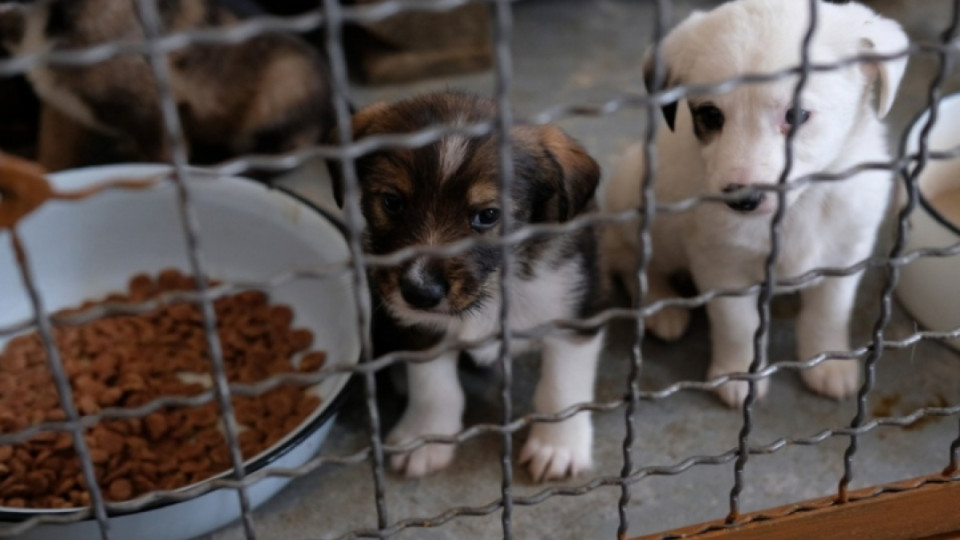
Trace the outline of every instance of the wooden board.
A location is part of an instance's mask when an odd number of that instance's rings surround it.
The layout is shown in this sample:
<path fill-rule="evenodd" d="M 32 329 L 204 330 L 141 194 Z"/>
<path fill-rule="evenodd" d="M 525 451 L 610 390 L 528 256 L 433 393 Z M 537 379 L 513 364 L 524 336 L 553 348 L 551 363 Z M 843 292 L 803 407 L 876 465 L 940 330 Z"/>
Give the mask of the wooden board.
<path fill-rule="evenodd" d="M 777 540 L 800 539 L 835 540 L 902 540 L 928 538 L 932 540 L 943 540 L 960 537 L 960 476 L 946 477 L 941 474 L 850 492 L 848 503 L 838 504 L 835 496 L 797 503 L 741 516 L 736 526 L 727 525 L 723 520 L 637 538 L 633 540 L 652 540 L 664 538 L 695 538 L 699 540 Z"/>

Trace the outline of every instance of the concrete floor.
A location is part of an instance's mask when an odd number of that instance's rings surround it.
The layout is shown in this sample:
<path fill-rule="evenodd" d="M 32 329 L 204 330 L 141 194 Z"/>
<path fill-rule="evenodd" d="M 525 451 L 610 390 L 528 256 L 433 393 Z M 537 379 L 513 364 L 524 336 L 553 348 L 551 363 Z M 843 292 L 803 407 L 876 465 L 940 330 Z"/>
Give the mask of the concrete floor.
<path fill-rule="evenodd" d="M 597 103 L 626 91 L 642 91 L 639 56 L 649 40 L 652 3 L 633 0 L 526 0 L 515 5 L 513 102 L 520 113 L 533 114 L 562 103 Z M 327 467 L 296 481 L 255 513 L 260 538 L 291 540 L 333 538 L 356 528 L 376 526 L 369 466 Z M 725 408 L 712 394 L 687 390 L 664 400 L 642 403 L 637 418 L 638 439 L 634 462 L 641 465 L 672 465 L 692 455 L 720 454 L 735 447 L 742 414 Z M 419 481 L 388 475 L 387 496 L 391 520 L 438 515 L 451 506 L 485 504 L 500 496 L 499 439 L 491 436 L 472 440 L 462 446 L 451 469 Z M 734 470 L 730 464 L 696 466 L 678 475 L 646 478 L 633 486 L 629 514 L 631 536 L 724 517 Z M 922 343 L 910 349 L 885 354 L 878 366 L 877 388 L 870 398 L 870 413 L 876 416 L 901 415 L 926 405 L 960 404 L 960 357 L 940 344 Z M 832 493 L 842 472 L 842 455 L 848 439 L 834 438 L 812 447 L 788 447 L 771 455 L 750 457 L 741 510 L 750 511 Z M 956 418 L 926 421 L 907 429 L 881 428 L 864 437 L 856 459 L 854 488 L 941 471 L 947 461 L 949 444 L 958 434 Z M 853 400 L 838 403 L 814 396 L 803 389 L 794 372 L 776 374 L 768 398 L 757 406 L 752 441 L 760 445 L 782 437 L 798 437 L 848 425 L 856 410 Z M 615 538 L 618 488 L 602 488 L 578 497 L 554 497 L 537 506 L 514 509 L 515 539 Z M 644 342 L 645 364 L 641 382 L 645 389 L 660 388 L 680 380 L 702 380 L 708 356 L 706 321 L 701 309 L 689 335 L 678 345 Z M 619 151 L 643 132 L 643 115 L 635 110 L 606 117 L 565 119 L 560 125 L 582 141 L 605 168 Z M 934 39 L 942 32 L 950 2 L 942 0 L 909 1 L 875 1 L 876 8 L 901 20 L 916 39 Z M 596 414 L 595 470 L 569 484 L 586 482 L 593 475 L 617 475 L 621 466 L 624 420 L 622 410 Z M 597 392 L 600 400 L 617 399 L 625 390 L 631 332 L 630 323 L 616 326 L 601 366 Z M 925 104 L 925 90 L 935 63 L 931 58 L 915 58 L 912 63 L 890 122 L 894 139 Z M 438 528 L 408 530 L 398 538 L 441 539 L 487 539 L 501 536 L 500 514 L 458 518 Z M 498 374 L 472 371 L 462 376 L 469 393 L 466 423 L 500 421 Z M 453 85 L 489 94 L 493 86 L 490 73 L 386 88 L 356 88 L 354 97 L 360 104 Z M 366 444 L 363 403 L 355 399 L 345 411 L 322 452 L 346 455 Z M 778 302 L 770 342 L 772 359 L 794 359 L 790 304 Z M 879 275 L 866 278 L 854 331 L 857 344 L 866 339 L 876 316 Z M 517 414 L 529 413 L 537 362 L 529 359 L 516 362 L 514 394 Z M 904 337 L 917 328 L 899 306 L 887 333 L 889 339 Z M 700 0 L 674 1 L 674 19 L 715 2 Z M 516 471 L 516 494 L 523 495 L 539 491 L 521 468 Z M 208 540 L 235 540 L 244 536 L 237 526 L 211 536 Z M 396 419 L 397 403 L 384 402 L 385 429 Z M 955 75 L 947 90 L 960 88 Z"/>

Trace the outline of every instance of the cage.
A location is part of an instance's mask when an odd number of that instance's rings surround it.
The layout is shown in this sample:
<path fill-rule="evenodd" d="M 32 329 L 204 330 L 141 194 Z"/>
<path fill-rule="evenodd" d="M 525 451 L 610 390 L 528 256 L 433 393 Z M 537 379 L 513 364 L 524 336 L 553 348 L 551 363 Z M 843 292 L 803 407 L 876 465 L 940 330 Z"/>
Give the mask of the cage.
<path fill-rule="evenodd" d="M 746 292 L 709 290 L 664 304 L 694 307 L 692 329 L 680 343 L 668 344 L 647 337 L 642 313 L 617 289 L 618 302 L 593 318 L 552 322 L 537 331 L 606 326 L 609 332 L 597 379 L 596 399 L 548 416 L 532 412 L 536 357 L 501 349 L 492 370 L 461 365 L 460 379 L 468 396 L 464 429 L 453 436 L 432 436 L 397 447 L 384 440 L 404 405 L 388 372 L 409 362 L 431 362 L 437 351 L 373 357 L 367 270 L 397 264 L 420 254 L 453 255 L 473 243 L 407 249 L 384 256 L 365 254 L 355 161 L 377 149 L 431 145 L 452 134 L 473 137 L 506 133 L 522 116 L 537 125 L 556 123 L 577 138 L 606 171 L 629 141 L 654 148 L 661 106 L 678 87 L 644 91 L 643 54 L 693 9 L 711 9 L 715 1 L 413 0 L 279 4 L 227 27 L 171 29 L 163 1 L 131 0 L 142 35 L 1 59 L 0 71 L 23 106 L 6 114 L 20 126 L 2 135 L 6 150 L 42 158 L 24 142 L 38 132 L 72 159 L 48 158 L 53 168 L 74 166 L 75 146 L 115 149 L 116 142 L 77 129 L 51 109 L 38 127 L 22 75 L 41 66 L 84 67 L 127 56 L 141 59 L 155 88 L 169 167 L 70 170 L 47 177 L 54 199 L 27 216 L 38 222 L 56 209 L 69 217 L 52 233 L 63 259 L 46 255 L 24 217 L 20 265 L 14 250 L 14 220 L 1 221 L 4 305 L 20 305 L 15 316 L 3 315 L 0 340 L 35 330 L 63 414 L 2 424 L 0 449 L 9 448 L 0 479 L 0 536 L 17 538 L 177 538 L 203 531 L 207 538 L 565 538 L 810 537 L 915 538 L 960 532 L 956 511 L 960 400 L 956 353 L 943 345 L 960 336 L 949 307 L 958 231 L 923 197 L 929 170 L 949 180 L 957 143 L 945 129 L 956 114 L 954 60 L 960 3 L 877 1 L 871 6 L 904 25 L 912 40 L 908 48 L 878 60 L 911 59 L 888 126 L 893 162 L 860 164 L 848 174 L 809 181 L 841 181 L 861 169 L 886 168 L 902 190 L 871 257 L 850 268 L 818 268 L 810 278 L 864 271 L 849 350 L 830 355 L 862 364 L 866 377 L 853 398 L 837 402 L 813 396 L 795 377 L 828 358 L 795 358 L 791 324 L 798 307 L 790 296 L 773 298 L 774 271 L 751 285 L 759 294 L 757 343 L 772 363 L 703 381 L 709 350 L 709 326 L 702 309 L 713 297 Z M 331 118 L 339 139 L 270 154 L 246 150 L 212 164 L 197 164 L 187 140 L 191 115 L 176 103 L 178 88 L 166 58 L 194 46 L 241 43 L 271 33 L 303 34 L 329 62 Z M 128 317 L 183 305 L 196 305 L 199 345 L 209 378 L 189 395 L 164 393 L 119 407 L 74 405 L 70 393 L 82 391 L 57 351 L 63 329 L 112 317 Z M 115 501 L 105 467 L 82 434 L 102 423 L 212 406 L 223 420 L 224 475 L 158 491 L 153 487 Z M 230 372 L 229 345 L 216 320 L 225 316 L 223 301 L 256 290 L 294 306 L 298 323 L 311 329 L 328 362 L 312 372 L 292 365 L 247 381 Z M 350 140 L 349 119 L 357 108 L 452 85 L 493 97 L 499 110 L 493 121 Z M 88 497 L 61 511 L 26 514 L 9 504 L 16 448 L 32 438 L 74 449 Z M 594 416 L 594 467 L 573 479 L 537 484 L 516 461 L 523 433 L 533 424 L 560 420 L 585 411 Z M 384 86 L 356 84 L 357 78 L 397 80 L 389 64 L 404 55 L 383 43 L 396 16 L 425 33 L 464 6 L 470 8 L 471 47 L 458 62 L 430 56 L 423 63 L 443 76 Z M 293 436 L 252 460 L 243 445 L 240 398 L 318 386 L 329 413 L 315 409 Z M 135 272 L 157 272 L 174 265 L 195 278 L 154 298 L 121 297 L 71 313 L 52 312 L 123 287 Z M 439 440 L 455 444 L 458 455 L 450 468 L 422 479 L 406 479 L 389 471 L 390 456 Z M 831 69 L 879 59 L 867 53 L 822 66 L 806 60 L 784 73 L 752 73 L 705 88 L 678 88 L 707 95 L 797 76 L 796 99 L 805 81 Z M 649 232 L 650 219 L 710 202 L 702 197 L 677 208 L 645 206 L 617 216 L 595 211 L 540 231 L 566 234 L 584 227 L 631 220 L 640 232 Z M 0 218 L 22 194 L 10 186 L 23 176 L 47 186 L 30 164 L 0 170 Z M 750 394 L 742 407 L 731 412 L 713 394 L 729 380 L 749 381 Z M 159 189 L 168 227 L 157 241 L 157 218 L 138 204 Z M 327 160 L 343 168 L 345 210 L 333 204 Z M 112 248 L 135 257 L 101 269 L 73 246 L 93 249 L 92 261 L 123 260 Z M 536 227 L 495 239 L 509 261 L 509 244 Z M 310 319 L 311 296 L 337 309 Z M 221 227 L 209 216 L 222 205 L 234 211 Z M 756 401 L 757 380 L 773 384 L 765 400 Z M 451 76 L 456 67 L 483 69 L 489 59 L 491 71 Z M 658 170 L 651 168 L 637 190 L 652 189 Z M 373 52 L 356 45 L 380 31 Z M 939 319 L 925 309 L 945 299 Z M 12 396 L 17 380 L 6 379 L 3 393 Z M 253 174 L 271 187 L 234 177 Z M 106 233 L 110 218 L 126 224 Z M 331 382 L 353 379 L 343 392 Z M 814 14 L 825 3 L 804 2 Z M 177 252 L 175 265 L 159 255 Z M 925 226 L 942 236 L 923 237 Z M 78 292 L 57 291 L 73 282 Z M 515 181 L 509 167 L 501 182 Z M 223 260 L 237 257 L 236 270 Z"/>

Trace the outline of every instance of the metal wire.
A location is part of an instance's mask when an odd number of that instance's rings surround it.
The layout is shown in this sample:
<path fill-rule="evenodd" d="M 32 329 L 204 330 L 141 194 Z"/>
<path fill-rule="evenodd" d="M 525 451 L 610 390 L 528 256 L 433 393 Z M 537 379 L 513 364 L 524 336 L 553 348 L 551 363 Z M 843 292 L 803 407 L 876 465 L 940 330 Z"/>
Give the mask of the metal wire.
<path fill-rule="evenodd" d="M 898 172 L 903 176 L 907 200 L 905 205 L 898 214 L 896 236 L 889 254 L 890 259 L 898 258 L 905 249 L 909 227 L 909 218 L 916 206 L 918 198 L 918 178 L 928 162 L 929 138 L 937 119 L 941 98 L 941 88 L 945 81 L 952 62 L 950 55 L 943 53 L 938 53 L 939 66 L 931 82 L 928 92 L 928 108 L 929 114 L 920 132 L 918 143 L 919 157 L 913 169 L 909 170 L 902 169 Z M 881 310 L 873 329 L 873 346 L 864 366 L 865 377 L 857 396 L 857 410 L 850 427 L 855 428 L 865 420 L 867 413 L 867 398 L 874 386 L 876 374 L 876 365 L 883 353 L 883 347 L 878 345 L 884 341 L 884 334 L 891 317 L 893 293 L 899 278 L 899 267 L 891 265 L 888 269 L 888 274 L 881 296 Z M 848 488 L 854 477 L 853 460 L 858 448 L 859 439 L 857 435 L 853 435 L 844 454 L 844 473 L 838 484 L 838 501 L 846 502 Z M 942 37 L 943 43 L 951 43 L 957 36 L 960 31 L 960 0 L 954 0 L 951 24 Z M 901 150 L 905 149 L 909 132 L 904 132 Z"/>
<path fill-rule="evenodd" d="M 84 437 L 84 431 L 77 420 L 79 415 L 68 378 L 54 336 L 53 329 L 35 281 L 29 259 L 15 228 L 11 228 L 10 232 L 13 247 L 23 283 L 28 294 L 38 328 L 43 344 L 49 370 L 58 394 L 59 402 L 69 424 L 68 430 L 71 435 L 73 446 L 81 465 L 81 470 L 89 492 L 94 515 L 97 522 L 102 540 L 111 540 L 110 529 L 102 491 L 97 483 L 92 456 L 88 445 Z"/>
<path fill-rule="evenodd" d="M 656 203 L 654 184 L 657 167 L 656 140 L 659 124 L 659 109 L 654 103 L 650 103 L 645 110 L 646 126 L 644 137 L 644 166 L 639 187 L 641 204 L 639 222 L 639 247 L 637 270 L 638 293 L 635 306 L 638 311 L 644 304 L 648 288 L 646 270 L 652 254 L 651 235 L 652 222 L 655 217 Z M 624 416 L 625 433 L 622 445 L 621 492 L 618 502 L 618 539 L 622 540 L 627 537 L 629 525 L 626 511 L 631 499 L 630 485 L 626 481 L 633 468 L 633 448 L 636 437 L 635 415 L 640 401 L 640 375 L 643 358 L 642 345 L 646 330 L 643 315 L 636 318 L 636 333 L 630 355 L 631 363 L 628 378 L 628 400 Z M 661 44 L 669 15 L 668 2 L 659 0 L 654 3 L 653 32 L 653 44 L 650 52 L 652 64 L 652 83 L 647 91 L 657 93 L 664 84 L 666 68 L 661 53 Z"/>
<path fill-rule="evenodd" d="M 906 427 L 926 417 L 960 416 L 960 406 L 920 408 L 906 416 L 866 420 L 866 400 L 874 384 L 876 363 L 885 350 L 902 349 L 924 340 L 960 339 L 960 328 L 951 332 L 916 332 L 897 342 L 884 339 L 899 268 L 922 257 L 946 257 L 960 254 L 960 245 L 904 253 L 906 221 L 916 202 L 916 179 L 930 160 L 960 158 L 960 148 L 932 153 L 926 140 L 937 117 L 941 85 L 948 69 L 960 18 L 960 0 L 955 0 L 953 24 L 938 43 L 915 43 L 892 54 L 862 54 L 824 64 L 812 64 L 807 51 L 816 25 L 816 1 L 810 0 L 811 22 L 803 41 L 801 65 L 770 73 L 748 73 L 714 85 L 682 85 L 662 91 L 656 82 L 648 95 L 622 94 L 598 105 L 562 104 L 533 115 L 533 123 L 544 124 L 574 116 L 601 116 L 632 108 L 647 110 L 642 207 L 612 215 L 590 212 L 562 224 L 540 224 L 513 229 L 510 212 L 502 212 L 503 227 L 499 238 L 462 241 L 440 246 L 416 246 L 385 255 L 363 255 L 356 158 L 382 149 L 422 147 L 455 133 L 469 137 L 496 134 L 499 138 L 502 207 L 506 209 L 514 171 L 508 134 L 513 121 L 510 105 L 512 0 L 389 0 L 371 5 L 341 6 L 339 0 L 322 0 L 316 9 L 291 17 L 254 17 L 229 28 L 203 29 L 164 34 L 155 0 L 136 0 L 145 38 L 0 60 L 0 77 L 21 74 L 36 66 L 89 66 L 120 55 L 145 55 L 155 76 L 165 138 L 170 144 L 180 217 L 198 290 L 165 294 L 146 302 L 105 303 L 67 316 L 46 315 L 26 257 L 20 267 L 35 317 L 0 327 L 0 339 L 34 329 L 40 333 L 67 421 L 38 423 L 18 432 L 0 434 L 0 445 L 18 444 L 43 431 L 70 432 L 91 496 L 91 507 L 66 514 L 36 516 L 0 530 L 0 537 L 16 536 L 39 524 L 72 522 L 95 517 L 103 539 L 110 538 L 108 513 L 140 510 L 159 503 L 189 500 L 219 488 L 237 490 L 246 539 L 256 538 L 247 487 L 268 477 L 298 478 L 326 464 L 371 463 L 378 528 L 350 531 L 339 538 L 387 538 L 409 528 L 437 527 L 458 517 L 489 515 L 500 510 L 504 539 L 511 538 L 513 506 L 534 506 L 557 496 L 579 496 L 608 485 L 620 487 L 618 536 L 625 538 L 629 528 L 626 509 L 630 501 L 630 486 L 648 476 L 681 474 L 697 466 L 735 463 L 729 522 L 738 516 L 744 468 L 750 455 L 775 453 L 788 446 L 814 446 L 834 437 L 849 437 L 839 500 L 844 501 L 860 436 L 882 427 Z M 936 53 L 941 63 L 929 90 L 930 115 L 920 137 L 919 151 L 885 163 L 862 163 L 838 173 L 816 173 L 786 183 L 792 163 L 792 128 L 785 145 L 786 165 L 777 185 L 750 188 L 775 193 L 779 203 L 771 225 L 771 247 L 763 281 L 740 289 L 705 291 L 693 298 L 672 298 L 634 309 L 611 308 L 587 319 L 558 319 L 530 329 L 510 328 L 512 247 L 539 236 L 563 234 L 587 227 L 638 220 L 642 250 L 638 253 L 640 304 L 648 286 L 643 272 L 650 259 L 649 232 L 655 214 L 685 212 L 699 204 L 713 204 L 740 199 L 744 193 L 700 196 L 662 205 L 654 200 L 656 114 L 658 106 L 690 96 L 727 92 L 744 85 L 798 77 L 793 104 L 799 108 L 801 91 L 809 75 L 862 63 L 894 60 L 921 53 Z M 170 88 L 165 55 L 196 44 L 232 44 L 271 32 L 305 32 L 324 28 L 332 73 L 339 142 L 275 156 L 246 155 L 206 169 L 188 168 L 182 129 Z M 432 126 L 415 133 L 380 135 L 353 141 L 350 128 L 349 85 L 342 35 L 343 24 L 380 21 L 407 11 L 442 12 L 473 3 L 487 3 L 493 12 L 498 116 L 494 121 L 461 126 Z M 344 263 L 282 273 L 261 282 L 232 282 L 210 287 L 203 271 L 198 226 L 186 181 L 205 175 L 236 175 L 252 170 L 286 172 L 317 158 L 336 159 L 342 166 L 345 194 L 344 220 L 329 216 L 346 234 L 352 258 Z M 213 389 L 195 396 L 163 396 L 136 408 L 108 408 L 82 418 L 73 404 L 69 383 L 52 337 L 54 327 L 80 325 L 106 316 L 139 314 L 182 301 L 201 306 L 215 384 Z M 355 366 L 329 366 L 313 374 L 280 374 L 254 384 L 229 384 L 225 374 L 213 307 L 214 300 L 241 290 L 269 290 L 296 279 L 327 279 L 349 273 L 352 278 L 362 345 L 361 363 Z M 371 315 L 366 269 L 379 266 L 393 266 L 418 256 L 449 257 L 483 244 L 498 246 L 502 252 L 500 331 L 476 340 L 447 339 L 425 352 L 398 351 L 374 358 L 368 329 Z M 82 432 L 106 419 L 139 418 L 166 407 L 195 407 L 215 400 L 219 403 L 233 462 L 233 473 L 183 490 L 156 491 L 126 502 L 104 502 Z M 900 214 L 896 240 L 887 257 L 871 257 L 847 267 L 815 269 L 800 276 L 778 279 L 772 271 L 780 248 L 778 232 L 787 191 L 815 182 L 839 182 L 866 170 L 900 170 L 909 195 L 908 204 Z M 344 373 L 357 373 L 363 378 L 370 445 L 348 456 L 319 456 L 296 468 L 267 468 L 245 475 L 230 397 L 258 395 L 282 384 L 310 385 Z M 383 444 L 376 401 L 375 372 L 400 362 L 425 363 L 447 351 L 477 347 L 498 341 L 503 376 L 501 424 L 476 424 L 453 435 L 421 437 L 396 446 Z M 636 320 L 637 338 L 632 349 L 630 379 L 623 399 L 577 404 L 556 413 L 513 416 L 510 338 L 541 337 L 558 332 L 599 328 L 619 318 Z M 707 381 L 680 381 L 660 389 L 641 391 L 638 382 L 645 317 L 667 307 L 699 307 L 717 298 L 757 295 L 760 324 L 754 337 L 754 358 L 748 372 L 727 374 Z M 881 298 L 881 310 L 870 343 L 849 351 L 832 351 L 799 361 L 764 366 L 769 325 L 770 298 L 776 286 L 800 286 L 825 277 L 848 276 L 874 267 L 886 268 L 889 274 Z M 480 507 L 453 507 L 434 517 L 404 519 L 391 523 L 385 497 L 385 453 L 408 452 L 430 443 L 459 444 L 484 434 L 499 434 L 502 441 L 500 498 Z M 576 486 L 546 488 L 527 497 L 513 494 L 512 435 L 537 422 L 559 422 L 578 413 L 612 411 L 624 408 L 623 466 L 618 476 L 598 477 Z M 634 419 L 640 401 L 660 400 L 686 390 L 713 391 L 732 380 L 750 383 L 737 447 L 718 455 L 689 457 L 671 465 L 633 466 Z M 856 415 L 847 428 L 826 429 L 804 438 L 781 438 L 761 446 L 749 444 L 757 383 L 781 371 L 802 371 L 834 359 L 856 361 L 864 356 L 867 375 L 858 395 Z M 655 1 L 653 60 L 660 76 L 659 44 L 665 32 L 669 0 Z M 960 459 L 960 436 L 952 442 L 944 481 L 952 481 Z M 913 490 L 927 484 L 878 489 Z M 14 249 L 23 250 L 14 234 Z"/>
<path fill-rule="evenodd" d="M 754 335 L 753 346 L 753 359 L 749 368 L 749 373 L 755 373 L 767 363 L 771 300 L 777 285 L 776 266 L 780 251 L 781 229 L 786 210 L 786 193 L 779 189 L 775 192 L 777 204 L 770 225 L 770 250 L 764 266 L 764 279 L 761 285 L 757 300 L 759 323 Z M 749 379 L 747 395 L 742 407 L 743 423 L 739 435 L 739 452 L 734 468 L 734 485 L 729 493 L 730 508 L 726 521 L 730 523 L 736 522 L 740 513 L 740 495 L 743 489 L 743 472 L 749 456 L 748 447 L 748 440 L 753 427 L 752 421 L 753 407 L 757 397 L 757 381 Z M 802 108 L 801 94 L 806 85 L 810 72 L 810 45 L 817 27 L 818 17 L 818 0 L 808 0 L 810 18 L 801 45 L 801 64 L 797 83 L 794 88 L 791 104 L 794 111 L 798 111 Z M 790 126 L 785 138 L 785 164 L 776 184 L 785 185 L 793 168 L 794 152 L 794 140 L 802 125 L 796 124 Z"/>
<path fill-rule="evenodd" d="M 354 293 L 361 344 L 361 363 L 371 362 L 373 352 L 372 336 L 369 327 L 372 317 L 361 230 L 363 220 L 360 205 L 360 194 L 354 158 L 345 157 L 340 160 L 344 198 L 344 213 L 348 229 L 348 238 L 352 262 Z M 344 145 L 353 139 L 350 109 L 349 84 L 346 55 L 343 45 L 342 31 L 344 22 L 343 8 L 338 0 L 321 0 L 327 17 L 326 42 L 333 78 L 334 102 L 336 116 L 338 140 Z M 390 523 L 386 499 L 384 450 L 380 432 L 380 420 L 376 400 L 377 395 L 375 373 L 369 370 L 363 377 L 371 450 L 370 454 L 378 528 L 383 530 Z"/>
<path fill-rule="evenodd" d="M 224 478 L 192 487 L 186 490 L 158 491 L 130 501 L 106 504 L 111 509 L 127 511 L 140 509 L 158 502 L 191 500 L 215 489 L 236 489 L 242 486 L 248 486 L 269 477 L 295 478 L 309 473 L 326 464 L 358 464 L 369 458 L 368 448 L 350 455 L 339 457 L 319 456 L 298 468 L 267 468 L 248 475 L 242 483 Z M 960 405 L 945 408 L 923 407 L 901 417 L 876 418 L 856 429 L 846 428 L 827 429 L 806 437 L 796 438 L 780 438 L 763 445 L 750 447 L 750 454 L 772 455 L 790 446 L 816 446 L 834 437 L 842 437 L 854 434 L 862 435 L 883 427 L 907 427 L 926 418 L 960 416 Z M 376 531 L 363 529 L 349 532 L 338 538 L 354 538 L 369 537 L 386 538 L 410 527 L 437 527 L 457 517 L 489 515 L 501 509 L 500 499 L 479 507 L 453 507 L 438 516 L 403 520 L 384 530 Z M 670 465 L 653 465 L 634 469 L 625 481 L 635 483 L 649 476 L 669 476 L 681 474 L 699 465 L 719 465 L 729 463 L 736 458 L 738 447 L 721 454 L 709 456 L 693 456 Z M 558 496 L 572 496 L 583 495 L 602 487 L 617 486 L 625 480 L 617 475 L 595 479 L 579 485 L 547 488 L 528 496 L 515 498 L 515 505 L 534 506 Z M 88 516 L 87 511 L 62 515 L 42 515 L 0 530 L 0 537 L 14 537 L 39 524 L 75 522 Z M 517 432 L 521 427 L 511 426 L 511 432 Z M 494 430 L 502 427 L 497 424 L 490 424 Z"/>
<path fill-rule="evenodd" d="M 65 315 L 55 314 L 50 317 L 55 326 L 80 326 L 105 317 L 123 315 L 138 315 L 148 313 L 158 308 L 185 302 L 197 302 L 205 298 L 214 300 L 246 290 L 267 291 L 296 280 L 305 279 L 319 280 L 337 277 L 350 270 L 352 261 L 313 268 L 284 272 L 262 282 L 225 282 L 202 291 L 177 291 L 163 293 L 154 298 L 140 302 L 105 302 Z M 802 286 L 823 277 L 847 276 L 869 267 L 903 266 L 922 258 L 939 258 L 955 256 L 960 252 L 960 243 L 940 248 L 924 248 L 909 252 L 893 259 L 870 257 L 847 267 L 821 267 L 796 277 L 781 279 L 780 284 L 789 287 Z M 614 215 L 590 213 L 560 225 L 528 225 L 507 236 L 506 242 L 515 245 L 540 235 L 557 234 L 592 225 L 626 222 L 637 218 L 637 211 L 629 210 Z M 393 266 L 417 256 L 451 257 L 478 245 L 503 245 L 504 240 L 493 241 L 478 239 L 474 241 L 458 241 L 434 247 L 406 248 L 384 256 L 366 255 L 366 267 Z M 669 299 L 642 308 L 645 316 L 667 307 L 698 307 L 716 296 L 740 296 L 755 293 L 756 285 L 747 288 L 716 291 L 707 291 L 698 297 Z M 689 199 L 670 205 L 659 205 L 657 212 L 667 213 L 684 211 L 700 203 L 727 201 L 727 196 L 707 196 Z M 35 328 L 35 323 L 29 318 L 0 327 L 0 338 L 15 335 Z M 618 309 L 609 309 L 602 313 L 616 313 Z M 880 168 L 872 166 L 867 169 L 853 168 L 859 171 Z M 894 163 L 908 163 L 913 161 L 900 160 Z M 355 367 L 350 370 L 362 370 L 362 367 Z"/>
<path fill-rule="evenodd" d="M 727 382 L 766 379 L 781 371 L 804 371 L 829 360 L 855 360 L 865 356 L 870 352 L 872 344 L 867 344 L 850 351 L 823 353 L 802 361 L 785 361 L 770 365 L 754 373 L 739 372 L 726 374 L 704 381 L 680 381 L 659 389 L 642 391 L 638 393 L 639 400 L 652 401 L 664 399 L 686 390 L 711 392 Z M 515 432 L 530 426 L 535 422 L 554 422 L 566 419 L 581 411 L 603 412 L 613 410 L 627 403 L 626 399 L 607 402 L 578 404 L 553 414 L 529 414 L 514 420 L 507 426 L 496 424 L 478 424 L 451 436 L 432 436 L 417 438 L 400 445 L 385 445 L 383 451 L 391 453 L 409 452 L 429 443 L 461 443 L 483 434 L 502 433 L 504 429 Z M 104 420 L 141 418 L 163 408 L 196 407 L 212 401 L 215 396 L 211 390 L 191 397 L 181 396 L 158 399 L 136 408 L 106 408 L 99 413 L 81 417 L 77 421 L 85 428 L 94 426 Z M 281 385 L 309 386 L 322 381 L 317 375 L 296 374 L 266 379 L 257 383 L 231 385 L 231 394 L 239 396 L 251 396 L 260 395 Z M 43 422 L 22 430 L 0 436 L 0 445 L 11 445 L 21 443 L 44 431 L 69 432 L 76 423 L 70 422 Z M 884 350 L 903 350 L 922 341 L 942 341 L 960 338 L 960 327 L 950 332 L 917 332 L 902 340 L 883 342 Z M 438 355 L 404 359 L 412 363 L 426 362 Z M 353 458 L 323 458 L 339 464 L 339 459 Z M 466 344 L 464 348 L 475 348 Z"/>
<path fill-rule="evenodd" d="M 188 164 L 185 135 L 181 123 L 178 109 L 172 93 L 166 54 L 156 48 L 156 40 L 163 34 L 163 24 L 156 0 L 137 0 L 135 5 L 144 33 L 147 49 L 147 58 L 154 77 L 161 115 L 163 134 L 170 151 L 174 168 L 173 180 L 176 188 L 178 213 L 187 247 L 189 265 L 194 277 L 197 289 L 204 291 L 208 285 L 208 278 L 202 262 L 199 233 L 199 221 L 187 186 Z M 238 438 L 239 427 L 234 414 L 213 303 L 210 299 L 202 299 L 198 305 L 201 311 L 205 340 L 208 348 L 213 386 L 219 409 L 234 475 L 241 482 L 245 476 L 244 461 Z M 247 540 L 256 540 L 250 502 L 245 488 L 240 488 L 237 493 L 243 527 Z"/>
<path fill-rule="evenodd" d="M 513 21 L 510 0 L 498 0 L 492 5 L 493 33 L 496 77 L 494 91 L 497 108 L 496 131 L 498 138 L 499 176 L 499 202 L 501 210 L 500 236 L 501 240 L 514 229 L 512 187 L 514 179 L 514 165 L 510 134 L 513 124 L 513 115 L 510 97 L 512 74 L 512 37 Z M 512 389 L 513 377 L 511 351 L 512 331 L 510 317 L 512 302 L 510 293 L 514 270 L 513 249 L 506 243 L 502 243 L 500 251 L 499 288 L 500 298 L 499 323 L 500 343 L 497 360 L 502 372 L 501 400 L 502 406 L 502 421 L 505 428 L 511 421 L 513 414 Z M 501 521 L 504 540 L 509 540 L 513 537 L 512 527 L 513 495 L 512 434 L 504 430 L 501 440 Z"/>

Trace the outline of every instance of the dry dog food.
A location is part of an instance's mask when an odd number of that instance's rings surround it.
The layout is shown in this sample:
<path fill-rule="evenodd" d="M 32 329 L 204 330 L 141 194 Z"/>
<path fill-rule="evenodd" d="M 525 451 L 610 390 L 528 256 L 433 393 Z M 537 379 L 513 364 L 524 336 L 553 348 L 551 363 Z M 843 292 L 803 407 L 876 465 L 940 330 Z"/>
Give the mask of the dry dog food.
<path fill-rule="evenodd" d="M 89 415 L 108 407 L 137 407 L 163 395 L 193 396 L 212 388 L 208 349 L 199 308 L 191 304 L 174 304 L 144 315 L 108 317 L 82 326 L 56 328 L 56 339 L 80 414 Z M 217 404 L 216 399 L 200 407 L 163 409 L 140 419 L 102 421 L 84 435 L 91 452 L 98 482 L 108 500 L 123 501 L 157 489 L 175 489 L 207 478 L 232 467 Z M 326 360 L 323 351 L 308 352 L 314 339 L 310 330 L 292 329 L 293 311 L 285 305 L 270 305 L 266 294 L 250 291 L 222 298 L 214 303 L 226 370 L 230 382 L 256 382 L 278 373 L 318 370 Z M 0 507 L 65 508 L 89 504 L 90 500 L 70 433 L 42 432 L 21 445 L 0 446 Z M 17 431 L 39 422 L 65 419 L 46 361 L 41 337 L 34 333 L 12 339 L 0 355 L 0 434 Z M 240 428 L 239 441 L 244 458 L 249 458 L 272 445 L 300 424 L 321 402 L 304 387 L 282 385 L 257 397 L 233 397 L 232 402 Z M 164 291 L 195 289 L 194 280 L 171 269 L 154 278 L 140 274 L 130 281 L 128 294 L 108 297 L 112 301 L 149 299 Z M 295 368 L 291 359 L 304 352 Z"/>

